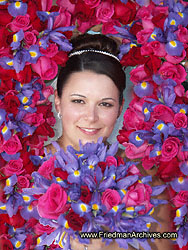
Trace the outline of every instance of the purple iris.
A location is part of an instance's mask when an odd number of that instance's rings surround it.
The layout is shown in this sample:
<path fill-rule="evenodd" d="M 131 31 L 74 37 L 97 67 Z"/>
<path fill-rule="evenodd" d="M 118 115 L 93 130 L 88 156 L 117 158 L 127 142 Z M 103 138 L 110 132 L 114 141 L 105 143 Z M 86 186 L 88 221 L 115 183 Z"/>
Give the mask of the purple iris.
<path fill-rule="evenodd" d="M 153 85 L 148 82 L 144 81 L 143 82 L 138 84 L 135 86 L 134 87 L 134 91 L 137 96 L 141 98 L 145 96 L 151 96 L 153 93 Z"/>
<path fill-rule="evenodd" d="M 176 217 L 174 219 L 175 225 L 179 225 L 182 224 L 183 220 L 184 220 L 184 216 L 186 215 L 188 211 L 187 210 L 187 205 L 186 204 L 176 210 Z"/>
<path fill-rule="evenodd" d="M 184 49 L 183 43 L 178 40 L 177 39 L 175 34 L 170 32 L 169 32 L 167 37 L 167 41 L 168 41 L 165 46 L 166 51 L 169 55 L 174 56 L 181 56 Z"/>
<path fill-rule="evenodd" d="M 5 69 L 9 69 L 8 70 L 10 69 L 14 69 L 14 63 L 12 58 L 6 57 L 1 57 L 0 60 L 0 66 Z"/>
<path fill-rule="evenodd" d="M 59 12 L 55 12 L 41 11 L 37 11 L 37 16 L 39 17 L 42 22 L 44 22 L 50 17 L 54 18 L 59 15 Z"/>
<path fill-rule="evenodd" d="M 8 7 L 8 11 L 10 15 L 14 17 L 18 16 L 22 16 L 26 15 L 28 6 L 27 7 L 27 3 L 23 3 L 23 2 L 19 0 L 20 1 L 15 1 L 11 3 Z"/>
<path fill-rule="evenodd" d="M 19 48 L 20 47 L 20 43 L 23 39 L 24 37 L 24 33 L 22 29 L 21 30 L 13 35 L 13 41 L 10 46 L 12 47 L 12 50 L 15 50 Z"/>
<path fill-rule="evenodd" d="M 180 192 L 182 190 L 188 190 L 188 177 L 181 177 L 177 178 L 172 181 L 171 180 L 171 184 L 170 182 L 172 188 L 177 192 Z"/>
<path fill-rule="evenodd" d="M 149 37 L 148 42 L 156 41 L 156 40 L 162 43 L 166 42 L 166 39 L 163 32 L 160 28 L 156 28 L 155 26 L 154 30 L 150 36 L 150 39 Z"/>
<path fill-rule="evenodd" d="M 0 127 L 5 120 L 6 115 L 6 111 L 4 109 L 0 109 Z"/>
<path fill-rule="evenodd" d="M 24 69 L 26 62 L 28 62 L 30 60 L 30 56 L 29 52 L 25 49 L 24 49 L 17 51 L 17 52 L 15 56 L 14 55 L 13 64 L 14 68 L 16 71 L 16 73 L 18 73 Z"/>
<path fill-rule="evenodd" d="M 28 51 L 30 55 L 30 60 L 29 58 L 28 62 L 33 63 L 35 64 L 40 56 L 42 56 L 42 55 L 39 50 L 39 46 L 37 45 L 32 45 L 28 50 Z"/>

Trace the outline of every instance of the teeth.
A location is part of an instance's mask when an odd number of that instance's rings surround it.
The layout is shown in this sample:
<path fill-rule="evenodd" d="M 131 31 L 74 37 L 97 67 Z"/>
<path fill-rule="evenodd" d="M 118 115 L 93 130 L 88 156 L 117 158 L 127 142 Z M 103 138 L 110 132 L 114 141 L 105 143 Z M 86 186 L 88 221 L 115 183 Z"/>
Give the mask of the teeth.
<path fill-rule="evenodd" d="M 91 129 L 81 128 L 84 130 L 88 132 L 92 132 L 96 130 L 97 129 Z"/>

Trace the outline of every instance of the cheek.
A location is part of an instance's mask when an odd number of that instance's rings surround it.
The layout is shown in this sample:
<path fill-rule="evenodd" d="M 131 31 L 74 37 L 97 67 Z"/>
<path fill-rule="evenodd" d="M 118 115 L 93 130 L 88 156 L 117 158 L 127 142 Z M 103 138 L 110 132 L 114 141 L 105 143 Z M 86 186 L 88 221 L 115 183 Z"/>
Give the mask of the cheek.
<path fill-rule="evenodd" d="M 62 117 L 62 123 L 64 128 L 67 124 L 67 126 L 72 126 L 70 125 L 76 122 L 80 119 L 80 112 L 76 109 L 72 107 L 65 107 L 63 108 L 62 106 L 62 113 L 61 111 Z"/>

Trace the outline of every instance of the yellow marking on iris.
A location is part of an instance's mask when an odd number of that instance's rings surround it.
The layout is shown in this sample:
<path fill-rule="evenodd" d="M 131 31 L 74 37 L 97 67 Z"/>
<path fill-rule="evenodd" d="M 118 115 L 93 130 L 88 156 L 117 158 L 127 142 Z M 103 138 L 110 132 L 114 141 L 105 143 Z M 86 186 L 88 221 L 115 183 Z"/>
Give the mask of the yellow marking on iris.
<path fill-rule="evenodd" d="M 69 227 L 68 221 L 66 221 L 64 226 L 67 230 Z"/>
<path fill-rule="evenodd" d="M 41 237 L 38 237 L 37 240 L 37 245 L 39 245 L 41 241 Z"/>
<path fill-rule="evenodd" d="M 26 97 L 24 97 L 22 101 L 23 104 L 26 104 L 28 102 L 28 98 Z"/>
<path fill-rule="evenodd" d="M 93 210 L 98 210 L 99 208 L 97 204 L 93 204 L 92 207 Z"/>
<path fill-rule="evenodd" d="M 144 114 L 146 114 L 150 111 L 146 108 L 148 107 L 144 108 Z"/>
<path fill-rule="evenodd" d="M 138 141 L 141 141 L 142 140 L 137 134 L 135 139 Z"/>
<path fill-rule="evenodd" d="M 33 209 L 33 206 L 30 204 L 27 208 L 30 213 Z"/>
<path fill-rule="evenodd" d="M 147 82 L 143 81 L 141 85 L 141 87 L 145 89 L 146 87 L 147 89 Z"/>
<path fill-rule="evenodd" d="M 87 207 L 83 204 L 81 204 L 80 207 L 83 212 L 86 212 L 87 211 Z"/>
<path fill-rule="evenodd" d="M 157 128 L 158 130 L 162 130 L 164 127 L 164 123 L 163 125 L 162 123 L 158 125 Z"/>
<path fill-rule="evenodd" d="M 67 198 L 69 202 L 71 201 L 70 196 L 67 197 L 69 198 Z"/>
<path fill-rule="evenodd" d="M 48 11 L 45 12 L 49 15 L 51 13 Z"/>
<path fill-rule="evenodd" d="M 14 34 L 13 37 L 13 42 L 17 42 L 17 34 Z"/>
<path fill-rule="evenodd" d="M 113 175 L 113 179 L 115 180 L 116 179 L 116 175 Z"/>
<path fill-rule="evenodd" d="M 83 156 L 83 154 L 76 154 L 78 157 L 79 158 Z"/>
<path fill-rule="evenodd" d="M 40 40 L 39 43 L 40 47 L 42 44 Z"/>
<path fill-rule="evenodd" d="M 118 206 L 114 206 L 112 209 L 116 212 L 118 211 Z"/>
<path fill-rule="evenodd" d="M 58 244 L 62 249 L 64 247 L 62 243 L 65 233 L 64 231 L 61 235 L 60 240 Z"/>
<path fill-rule="evenodd" d="M 75 177 L 76 176 L 80 176 L 80 172 L 77 170 L 75 171 L 74 172 Z"/>
<path fill-rule="evenodd" d="M 137 47 L 137 45 L 133 43 L 131 43 L 130 46 L 130 48 Z"/>
<path fill-rule="evenodd" d="M 24 202 L 25 200 L 26 202 L 30 201 L 31 198 L 29 196 L 25 195 L 23 195 Z"/>
<path fill-rule="evenodd" d="M 93 169 L 95 167 L 93 165 L 89 165 L 88 167 L 89 169 Z"/>
<path fill-rule="evenodd" d="M 138 180 L 138 183 L 142 183 L 142 181 L 140 180 Z"/>
<path fill-rule="evenodd" d="M 45 158 L 43 156 L 39 156 L 40 160 L 41 159 Z"/>
<path fill-rule="evenodd" d="M 13 231 L 16 232 L 16 228 L 13 227 Z"/>
<path fill-rule="evenodd" d="M 161 155 L 161 151 L 158 151 L 156 152 L 157 156 Z"/>
<path fill-rule="evenodd" d="M 8 186 L 8 188 L 11 184 L 11 180 L 8 178 L 6 181 L 6 186 Z"/>
<path fill-rule="evenodd" d="M 127 192 L 125 189 L 121 189 L 121 191 L 125 196 Z"/>
<path fill-rule="evenodd" d="M 5 134 L 7 132 L 8 128 L 7 126 L 4 126 L 3 130 L 2 128 L 2 133 Z"/>
<path fill-rule="evenodd" d="M 152 208 L 152 209 L 149 213 L 149 215 L 152 215 L 154 212 L 154 208 Z"/>
<path fill-rule="evenodd" d="M 23 109 L 28 109 L 30 107 L 27 105 L 23 107 L 25 108 Z"/>
<path fill-rule="evenodd" d="M 128 212 L 133 212 L 134 211 L 134 207 L 127 207 L 126 210 Z"/>
<path fill-rule="evenodd" d="M 18 0 L 16 3 L 15 1 L 15 6 L 16 8 L 20 8 L 21 4 Z"/>
<path fill-rule="evenodd" d="M 175 25 L 176 23 L 177 22 L 173 19 L 170 23 L 170 25 Z"/>
<path fill-rule="evenodd" d="M 178 46 L 176 45 L 178 44 L 174 41 L 171 41 L 169 42 L 171 46 L 172 45 L 174 47 Z"/>
<path fill-rule="evenodd" d="M 187 114 L 185 113 L 187 112 L 183 109 L 180 109 L 179 113 Z"/>
<path fill-rule="evenodd" d="M 178 181 L 181 185 L 184 181 L 184 178 L 183 177 L 179 177 L 178 180 Z"/>
<path fill-rule="evenodd" d="M 21 242 L 19 241 L 17 241 L 15 245 L 16 248 L 19 248 L 21 246 Z"/>
<path fill-rule="evenodd" d="M 151 38 L 155 40 L 156 38 L 156 34 L 151 34 Z"/>
<path fill-rule="evenodd" d="M 2 205 L 1 207 L 0 205 L 0 209 L 4 211 L 6 210 L 6 205 Z"/>
<path fill-rule="evenodd" d="M 37 56 L 37 52 L 33 51 L 29 51 L 29 52 L 31 56 L 32 57 L 36 57 Z"/>
<path fill-rule="evenodd" d="M 0 0 L 0 3 L 7 2 L 7 0 Z"/>
<path fill-rule="evenodd" d="M 182 14 L 184 13 L 178 12 L 178 15 L 183 18 L 184 15 Z"/>
<path fill-rule="evenodd" d="M 180 217 L 181 216 L 181 212 L 178 208 L 176 211 L 176 217 Z"/>
<path fill-rule="evenodd" d="M 56 177 L 56 181 L 59 182 L 63 181 L 62 180 L 60 177 Z"/>
<path fill-rule="evenodd" d="M 151 226 L 151 223 L 147 223 L 146 226 L 148 228 L 152 227 Z"/>
<path fill-rule="evenodd" d="M 13 61 L 10 61 L 8 62 L 7 63 L 8 66 L 13 66 Z"/>

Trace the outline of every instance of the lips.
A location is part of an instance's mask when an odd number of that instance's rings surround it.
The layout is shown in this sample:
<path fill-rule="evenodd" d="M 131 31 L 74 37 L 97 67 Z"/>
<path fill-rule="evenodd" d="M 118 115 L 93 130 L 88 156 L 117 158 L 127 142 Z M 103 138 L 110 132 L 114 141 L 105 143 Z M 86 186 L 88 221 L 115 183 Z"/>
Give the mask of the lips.
<path fill-rule="evenodd" d="M 90 128 L 78 127 L 81 131 L 82 132 L 85 134 L 90 135 L 94 135 L 98 133 L 100 129 L 94 128 Z"/>

